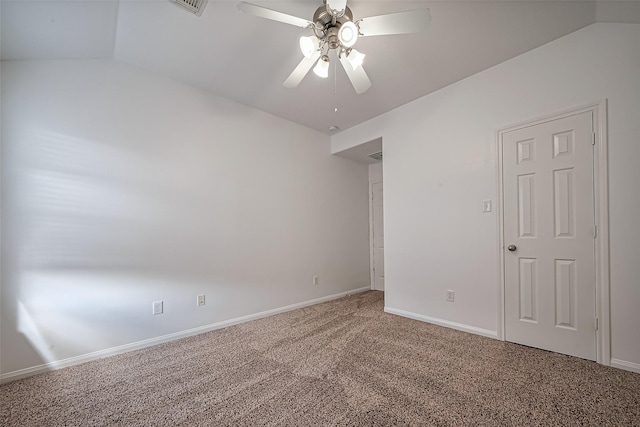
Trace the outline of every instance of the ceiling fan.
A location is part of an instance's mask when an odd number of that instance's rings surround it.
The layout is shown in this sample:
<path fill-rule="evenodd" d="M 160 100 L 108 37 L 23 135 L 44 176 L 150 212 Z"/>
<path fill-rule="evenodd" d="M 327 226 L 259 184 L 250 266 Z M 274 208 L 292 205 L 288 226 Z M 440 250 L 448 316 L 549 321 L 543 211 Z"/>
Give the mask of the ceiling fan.
<path fill-rule="evenodd" d="M 415 33 L 426 30 L 430 21 L 429 9 L 420 9 L 362 18 L 354 21 L 352 11 L 347 5 L 347 0 L 323 0 L 323 5 L 316 10 L 311 21 L 246 2 L 239 2 L 238 9 L 252 15 L 312 30 L 313 35 L 300 37 L 300 48 L 304 57 L 282 85 L 288 88 L 296 88 L 313 66 L 314 73 L 320 77 L 328 78 L 330 51 L 335 52 L 357 94 L 363 93 L 369 89 L 371 82 L 362 65 L 365 55 L 354 48 L 358 37 Z"/>

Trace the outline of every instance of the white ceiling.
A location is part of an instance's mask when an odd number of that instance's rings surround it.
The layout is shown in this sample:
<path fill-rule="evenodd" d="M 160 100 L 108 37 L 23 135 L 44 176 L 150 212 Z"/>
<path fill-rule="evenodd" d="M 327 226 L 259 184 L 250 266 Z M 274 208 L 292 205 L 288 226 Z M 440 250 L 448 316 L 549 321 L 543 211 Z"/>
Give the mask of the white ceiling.
<path fill-rule="evenodd" d="M 348 1 L 355 19 L 384 13 L 428 7 L 431 11 L 432 23 L 428 31 L 421 34 L 361 38 L 355 47 L 367 55 L 364 65 L 373 85 L 365 94 L 356 95 L 341 67 L 331 70 L 329 79 L 321 79 L 310 73 L 297 89 L 286 89 L 281 84 L 303 56 L 298 50 L 298 38 L 310 31 L 244 14 L 236 9 L 237 2 L 209 0 L 201 18 L 189 13 L 166 0 L 76 1 L 59 1 L 1 0 L 1 55 L 3 60 L 57 58 L 101 58 L 108 57 L 209 90 L 217 94 L 327 133 L 330 125 L 345 129 L 595 22 L 640 22 L 640 1 L 590 1 Z M 321 1 L 298 0 L 294 1 L 251 1 L 258 4 L 309 20 Z"/>

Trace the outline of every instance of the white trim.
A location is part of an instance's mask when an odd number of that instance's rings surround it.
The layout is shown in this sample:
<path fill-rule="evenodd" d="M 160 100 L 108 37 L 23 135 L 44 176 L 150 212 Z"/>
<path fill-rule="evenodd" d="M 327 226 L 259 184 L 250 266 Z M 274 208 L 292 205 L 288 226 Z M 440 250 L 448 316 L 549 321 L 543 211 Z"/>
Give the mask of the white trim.
<path fill-rule="evenodd" d="M 640 373 L 640 364 L 613 358 L 611 358 L 610 361 L 610 366 L 620 369 L 637 373 Z"/>
<path fill-rule="evenodd" d="M 593 109 L 593 119 L 596 142 L 594 148 L 594 186 L 595 220 L 597 227 L 597 232 L 595 253 L 596 263 L 596 314 L 599 321 L 599 328 L 597 332 L 598 347 L 597 352 L 597 362 L 606 365 L 611 365 L 611 348 L 610 333 L 611 329 L 610 316 L 610 276 L 609 253 L 609 239 L 608 154 L 607 111 L 607 100 L 601 100 Z"/>
<path fill-rule="evenodd" d="M 367 286 L 331 295 L 252 314 L 190 329 L 153 338 L 73 357 L 15 371 L 0 375 L 0 384 L 41 373 L 59 369 L 107 357 L 156 345 L 223 328 L 274 315 L 352 295 L 358 293 L 369 291 L 371 287 Z"/>
<path fill-rule="evenodd" d="M 398 309 L 387 307 L 383 310 L 387 313 L 396 315 L 433 324 L 454 329 L 461 331 L 483 336 L 491 338 L 498 339 L 498 335 L 497 331 L 493 331 L 468 325 L 432 317 L 414 313 Z"/>
<path fill-rule="evenodd" d="M 505 298 L 504 263 L 504 220 L 503 216 L 504 208 L 503 185 L 503 153 L 501 140 L 502 136 L 500 130 L 497 134 L 497 142 L 496 146 L 498 163 L 497 161 L 498 175 L 497 190 L 498 208 L 496 214 L 498 225 L 498 247 L 499 255 L 498 259 L 499 265 L 499 286 L 497 312 L 498 317 L 497 326 L 497 338 L 503 341 L 506 341 L 505 328 L 505 318 L 504 314 Z"/>
<path fill-rule="evenodd" d="M 608 155 L 607 120 L 607 99 L 564 110 L 557 113 L 503 128 L 497 131 L 496 138 L 498 153 L 498 172 L 499 226 L 500 274 L 498 316 L 498 335 L 502 341 L 506 339 L 505 331 L 504 304 L 505 283 L 504 278 L 505 267 L 504 260 L 504 226 L 503 167 L 503 135 L 508 132 L 554 120 L 571 116 L 585 112 L 591 111 L 593 116 L 593 124 L 596 141 L 594 148 L 594 191 L 595 221 L 598 231 L 595 241 L 596 299 L 595 315 L 599 320 L 599 327 L 596 333 L 596 362 L 605 365 L 611 365 L 610 324 L 609 240 L 608 197 Z"/>
<path fill-rule="evenodd" d="M 5 243 L 3 239 L 3 232 L 2 228 L 4 213 L 4 207 L 2 201 L 3 197 L 0 197 L 0 253 L 4 252 L 4 247 Z M 3 300 L 1 298 L 3 285 L 1 280 L 3 267 L 4 262 L 2 257 L 0 257 L 0 308 Z M 0 137 L 0 165 L 2 165 L 2 160 L 4 156 L 4 145 L 2 141 L 2 137 Z M 0 195 L 5 191 L 4 187 L 4 183 L 2 179 L 0 179 Z M 0 368 L 2 365 L 2 339 L 0 339 Z M 1 102 L 0 104 L 0 130 L 2 126 L 2 122 L 7 120 L 3 119 L 1 108 Z M 0 316 L 0 334 L 2 330 L 2 316 Z M 2 66 L 0 61 L 0 82 L 2 81 L 1 76 L 1 70 Z M 5 175 L 0 167 L 0 177 Z M 2 134 L 0 131 L 0 135 Z M 0 89 L 1 92 L 1 86 Z"/>
<path fill-rule="evenodd" d="M 373 196 L 373 185 L 379 183 L 383 184 L 384 171 L 382 170 L 381 176 L 377 178 L 372 174 L 371 169 L 373 165 L 380 164 L 381 169 L 383 169 L 383 162 L 371 164 L 368 167 L 369 197 L 369 235 L 370 269 L 370 274 L 371 290 L 376 290 L 375 283 L 375 270 L 374 235 Z"/>
<path fill-rule="evenodd" d="M 370 272 L 370 289 L 375 291 L 375 282 L 374 259 L 374 241 L 373 226 L 374 228 L 373 219 L 373 184 L 371 177 L 370 166 L 368 167 L 369 179 L 369 195 L 368 199 L 369 211 L 369 238 Z"/>

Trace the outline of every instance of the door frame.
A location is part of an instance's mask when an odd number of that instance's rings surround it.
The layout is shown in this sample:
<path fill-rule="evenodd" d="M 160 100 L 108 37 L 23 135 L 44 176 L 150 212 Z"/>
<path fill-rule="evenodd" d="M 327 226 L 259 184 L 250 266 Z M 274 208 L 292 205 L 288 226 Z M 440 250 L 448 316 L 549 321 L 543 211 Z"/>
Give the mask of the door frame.
<path fill-rule="evenodd" d="M 560 111 L 554 114 L 541 117 L 512 125 L 499 129 L 496 134 L 496 140 L 498 176 L 498 196 L 499 208 L 497 212 L 497 216 L 499 235 L 499 262 L 500 282 L 498 296 L 498 339 L 506 341 L 505 326 L 505 280 L 504 227 L 503 144 L 504 135 L 508 132 L 554 120 L 590 111 L 593 115 L 594 148 L 593 171 L 595 225 L 597 229 L 595 240 L 595 315 L 598 322 L 596 333 L 596 362 L 610 367 L 611 361 L 610 322 L 610 288 L 608 194 L 608 150 L 607 127 L 607 100 L 604 99 L 593 103 Z"/>
<path fill-rule="evenodd" d="M 384 173 L 383 162 L 379 162 L 381 170 L 380 177 L 372 176 L 369 164 L 368 175 L 368 183 L 369 189 L 368 189 L 369 219 L 369 234 L 370 268 L 370 286 L 371 290 L 376 290 L 375 285 L 375 275 L 374 266 L 375 262 L 374 257 L 374 226 L 373 219 L 374 221 L 373 208 L 373 185 L 377 183 L 382 183 L 384 187 Z"/>

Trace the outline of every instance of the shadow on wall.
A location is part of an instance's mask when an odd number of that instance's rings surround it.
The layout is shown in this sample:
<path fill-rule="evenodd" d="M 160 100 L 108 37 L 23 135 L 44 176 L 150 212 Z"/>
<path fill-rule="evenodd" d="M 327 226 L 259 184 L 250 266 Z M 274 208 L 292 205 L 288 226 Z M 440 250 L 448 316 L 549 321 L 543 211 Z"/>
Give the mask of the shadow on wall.
<path fill-rule="evenodd" d="M 11 146 L 5 155 L 4 221 L 4 251 L 6 255 L 3 272 L 3 328 L 24 335 L 43 363 L 147 338 L 152 328 L 165 327 L 153 334 L 165 333 L 171 328 L 166 319 L 159 323 L 151 314 L 151 300 L 166 297 L 169 289 L 202 288 L 205 276 L 210 284 L 213 273 L 209 256 L 216 248 L 216 224 L 215 198 L 207 200 L 203 193 L 190 192 L 190 183 L 201 178 L 181 166 L 173 171 L 167 158 L 146 158 L 144 153 L 49 132 L 41 132 L 21 139 L 29 143 Z"/>

